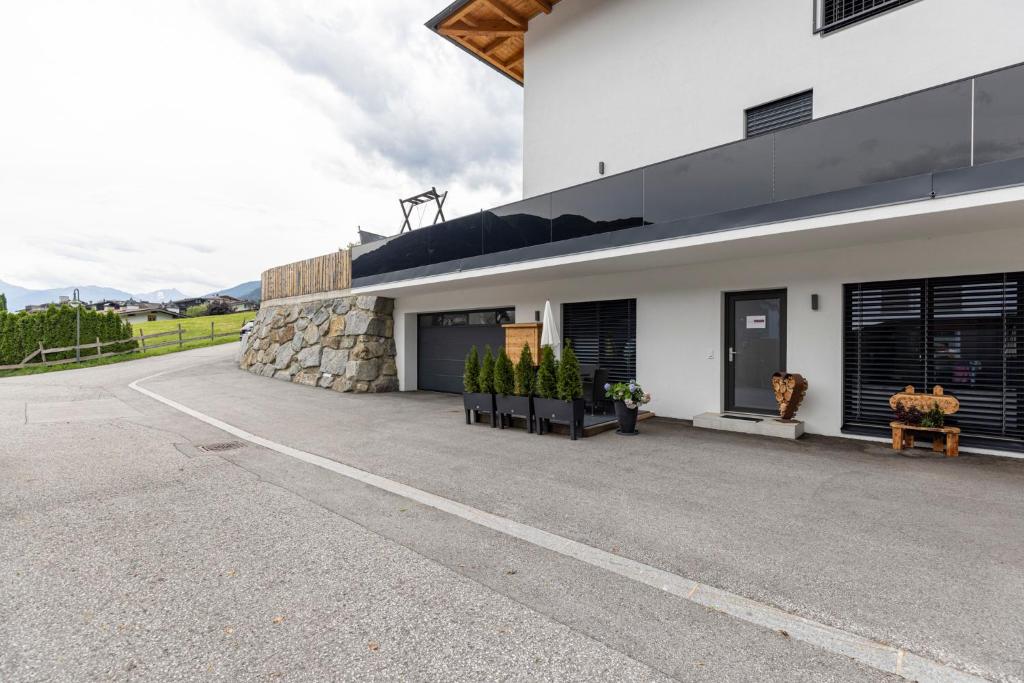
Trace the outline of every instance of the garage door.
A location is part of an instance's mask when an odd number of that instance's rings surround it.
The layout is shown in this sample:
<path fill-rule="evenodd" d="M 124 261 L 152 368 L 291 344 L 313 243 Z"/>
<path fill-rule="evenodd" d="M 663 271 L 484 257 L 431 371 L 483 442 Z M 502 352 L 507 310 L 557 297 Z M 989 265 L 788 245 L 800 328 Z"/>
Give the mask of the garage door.
<path fill-rule="evenodd" d="M 466 354 L 475 344 L 482 355 L 485 344 L 495 350 L 504 345 L 505 333 L 501 325 L 514 322 L 514 309 L 510 308 L 421 314 L 418 321 L 418 386 L 420 390 L 459 393 L 463 391 L 462 373 Z"/>

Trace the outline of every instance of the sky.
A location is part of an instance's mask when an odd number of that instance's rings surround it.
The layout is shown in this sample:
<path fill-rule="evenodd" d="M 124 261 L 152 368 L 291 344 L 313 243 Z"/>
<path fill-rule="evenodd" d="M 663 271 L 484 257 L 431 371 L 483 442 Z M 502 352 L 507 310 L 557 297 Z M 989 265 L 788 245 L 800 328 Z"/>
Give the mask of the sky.
<path fill-rule="evenodd" d="M 31 0 L 0 0 L 0 280 L 31 288 L 101 285 L 136 293 L 171 287 L 196 295 L 257 278 L 265 268 L 329 252 L 356 240 L 357 226 L 387 235 L 396 232 L 403 220 L 398 200 L 434 186 L 450 191 L 445 213 L 452 217 L 521 197 L 522 89 L 425 28 L 423 23 L 447 5 L 449 0 Z"/>

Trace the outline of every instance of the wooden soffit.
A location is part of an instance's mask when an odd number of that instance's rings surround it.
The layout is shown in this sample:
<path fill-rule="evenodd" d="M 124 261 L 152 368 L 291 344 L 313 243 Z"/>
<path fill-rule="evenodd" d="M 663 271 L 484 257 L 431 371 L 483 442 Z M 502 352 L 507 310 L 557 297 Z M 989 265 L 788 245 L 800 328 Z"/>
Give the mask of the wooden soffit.
<path fill-rule="evenodd" d="M 542 13 L 548 14 L 559 0 L 463 0 L 452 5 L 428 23 L 429 27 L 520 84 L 524 82 L 524 37 L 531 19 Z"/>

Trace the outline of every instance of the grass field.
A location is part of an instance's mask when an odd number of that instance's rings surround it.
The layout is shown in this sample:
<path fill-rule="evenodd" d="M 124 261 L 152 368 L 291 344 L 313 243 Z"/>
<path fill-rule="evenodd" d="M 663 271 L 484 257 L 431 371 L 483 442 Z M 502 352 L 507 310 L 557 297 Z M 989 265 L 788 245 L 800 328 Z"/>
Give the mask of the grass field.
<path fill-rule="evenodd" d="M 141 332 L 146 335 L 178 330 L 179 323 L 183 331 L 183 337 L 186 338 L 210 334 L 210 326 L 212 321 L 216 334 L 238 331 L 244 323 L 255 318 L 257 314 L 256 310 L 242 313 L 235 313 L 217 316 L 205 316 L 201 317 L 139 323 L 133 323 L 133 329 L 135 336 Z"/>
<path fill-rule="evenodd" d="M 182 330 L 182 338 L 187 339 L 204 335 L 209 336 L 212 322 L 215 334 L 233 334 L 212 340 L 208 338 L 184 342 L 182 348 L 175 344 L 141 352 L 108 357 L 95 360 L 45 367 L 27 367 L 22 369 L 9 371 L 0 371 L 0 377 L 19 376 L 112 364 L 142 358 L 238 341 L 237 334 L 244 323 L 255 318 L 257 311 L 163 321 L 158 321 L 133 324 L 133 331 L 136 337 L 141 333 L 145 335 L 176 331 L 180 323 Z M 155 344 L 176 341 L 176 334 L 149 340 L 146 344 Z"/>

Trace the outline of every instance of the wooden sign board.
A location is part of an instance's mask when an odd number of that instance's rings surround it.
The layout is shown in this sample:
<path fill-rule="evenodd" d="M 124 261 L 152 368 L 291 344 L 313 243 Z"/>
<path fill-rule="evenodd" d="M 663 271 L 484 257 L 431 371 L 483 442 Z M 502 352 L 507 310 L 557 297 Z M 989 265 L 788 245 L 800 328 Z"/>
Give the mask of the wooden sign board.
<path fill-rule="evenodd" d="M 505 332 L 505 346 L 506 352 L 514 364 L 518 362 L 524 345 L 528 345 L 535 365 L 539 362 L 540 342 L 543 324 L 538 322 L 531 323 L 520 323 L 503 325 Z"/>

